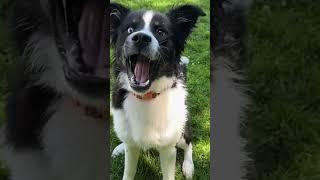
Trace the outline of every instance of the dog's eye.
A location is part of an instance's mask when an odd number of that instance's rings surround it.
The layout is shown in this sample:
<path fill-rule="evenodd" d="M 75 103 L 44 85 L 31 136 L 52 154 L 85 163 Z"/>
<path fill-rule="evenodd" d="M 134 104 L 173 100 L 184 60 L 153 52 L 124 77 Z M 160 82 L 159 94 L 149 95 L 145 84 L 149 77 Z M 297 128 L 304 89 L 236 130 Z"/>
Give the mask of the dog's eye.
<path fill-rule="evenodd" d="M 157 34 L 161 36 L 165 36 L 166 34 L 165 30 L 164 30 L 160 28 L 158 29 L 157 30 Z"/>
<path fill-rule="evenodd" d="M 133 33 L 134 29 L 131 27 L 129 27 L 127 31 L 128 31 L 129 34 Z"/>

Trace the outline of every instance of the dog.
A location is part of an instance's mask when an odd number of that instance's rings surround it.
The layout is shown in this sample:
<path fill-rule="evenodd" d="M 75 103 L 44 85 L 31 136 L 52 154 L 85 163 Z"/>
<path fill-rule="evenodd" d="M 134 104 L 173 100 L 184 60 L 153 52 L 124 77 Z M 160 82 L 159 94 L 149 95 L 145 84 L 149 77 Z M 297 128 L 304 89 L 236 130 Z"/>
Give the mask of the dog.
<path fill-rule="evenodd" d="M 7 165 L 10 172 L 10 179 L 15 180 L 103 180 L 106 176 L 106 154 L 105 131 L 107 122 L 105 118 L 107 104 L 105 99 L 108 94 L 108 76 L 106 24 L 107 17 L 106 6 L 104 0 L 78 0 L 74 1 L 68 0 L 16 0 L 12 10 L 10 21 L 14 46 L 19 56 L 15 70 L 14 77 L 10 83 L 10 93 L 7 100 L 3 148 L 3 158 Z"/>
<path fill-rule="evenodd" d="M 136 11 L 117 3 L 111 3 L 110 15 L 111 37 L 111 43 L 114 48 L 115 60 L 113 67 L 113 73 L 116 80 L 112 94 L 112 103 L 111 112 L 113 116 L 113 123 L 116 134 L 122 143 L 113 150 L 113 156 L 125 151 L 125 164 L 123 178 L 125 180 L 131 180 L 135 177 L 140 150 L 146 150 L 152 148 L 156 149 L 160 155 L 160 161 L 163 179 L 170 180 L 175 179 L 176 145 L 184 150 L 183 172 L 187 179 L 191 179 L 194 171 L 194 166 L 192 158 L 192 147 L 190 129 L 187 116 L 188 114 L 186 102 L 187 94 L 186 83 L 186 70 L 187 58 L 180 55 L 184 49 L 188 37 L 194 28 L 199 17 L 206 15 L 201 8 L 191 5 L 182 5 L 174 7 L 165 14 L 153 11 L 140 10 Z"/>

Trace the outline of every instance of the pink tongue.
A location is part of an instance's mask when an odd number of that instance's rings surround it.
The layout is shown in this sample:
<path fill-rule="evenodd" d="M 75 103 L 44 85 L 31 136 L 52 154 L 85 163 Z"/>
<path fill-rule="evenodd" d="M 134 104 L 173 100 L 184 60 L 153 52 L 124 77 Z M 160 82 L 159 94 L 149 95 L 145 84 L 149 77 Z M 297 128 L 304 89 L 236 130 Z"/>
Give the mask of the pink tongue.
<path fill-rule="evenodd" d="M 148 62 L 144 60 L 139 59 L 139 56 L 135 66 L 134 72 L 136 79 L 137 83 L 144 83 L 148 81 L 149 77 L 149 69 L 150 65 L 149 62 Z"/>
<path fill-rule="evenodd" d="M 100 63 L 101 59 L 102 53 L 106 52 L 104 48 L 104 42 L 106 41 L 103 29 L 105 22 L 105 15 L 104 17 L 105 10 L 103 6 L 95 1 L 88 1 L 85 5 L 82 13 L 79 25 L 79 36 L 82 49 L 82 53 L 83 59 L 86 65 L 92 67 L 98 66 L 96 65 Z"/>

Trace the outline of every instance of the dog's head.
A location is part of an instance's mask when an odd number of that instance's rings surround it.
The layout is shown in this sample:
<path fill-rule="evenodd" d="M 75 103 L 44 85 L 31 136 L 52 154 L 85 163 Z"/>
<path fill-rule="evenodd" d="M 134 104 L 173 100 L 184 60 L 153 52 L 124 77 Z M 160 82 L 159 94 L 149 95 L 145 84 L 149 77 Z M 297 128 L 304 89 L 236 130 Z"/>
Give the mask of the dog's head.
<path fill-rule="evenodd" d="M 172 77 L 177 76 L 180 60 L 181 52 L 183 51 L 186 40 L 194 27 L 199 16 L 205 15 L 203 11 L 198 7 L 190 5 L 184 5 L 176 7 L 170 10 L 165 14 L 157 12 L 140 10 L 141 11 L 135 11 L 116 3 L 112 3 L 110 12 L 111 40 L 115 50 L 116 58 L 116 67 L 114 68 L 116 76 L 123 75 L 127 77 L 122 83 L 128 84 L 128 89 L 138 93 L 144 93 L 152 89 L 152 83 L 163 77 Z"/>
<path fill-rule="evenodd" d="M 106 34 L 107 36 L 106 27 L 106 8 L 104 0 L 60 0 L 55 3 L 53 24 L 55 28 L 55 34 L 59 50 L 64 60 L 64 73 L 67 83 L 74 89 L 83 94 L 88 95 L 105 95 L 107 84 L 107 49 L 106 45 L 107 43 Z"/>
<path fill-rule="evenodd" d="M 12 24 L 13 33 L 17 46 L 21 53 L 25 61 L 29 73 L 31 77 L 35 82 L 52 88 L 63 94 L 70 94 L 91 99 L 95 97 L 102 99 L 106 96 L 108 76 L 107 58 L 108 54 L 107 43 L 108 42 L 106 28 L 107 17 L 106 8 L 105 0 L 30 0 L 26 1 L 22 0 L 17 0 L 16 4 L 13 10 Z"/>

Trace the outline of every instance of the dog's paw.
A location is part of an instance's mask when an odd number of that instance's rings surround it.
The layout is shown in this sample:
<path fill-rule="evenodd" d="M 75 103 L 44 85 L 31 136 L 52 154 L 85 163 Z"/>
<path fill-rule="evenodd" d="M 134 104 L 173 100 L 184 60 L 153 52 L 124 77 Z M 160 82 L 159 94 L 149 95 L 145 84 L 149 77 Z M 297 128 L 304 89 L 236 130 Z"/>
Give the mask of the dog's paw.
<path fill-rule="evenodd" d="M 188 58 L 185 56 L 181 56 L 180 58 L 180 62 L 181 64 L 185 64 L 185 65 L 189 63 L 189 58 Z"/>
<path fill-rule="evenodd" d="M 194 165 L 192 161 L 188 160 L 184 160 L 182 169 L 183 171 L 183 173 L 187 180 L 188 178 L 188 180 L 192 179 L 192 178 L 194 171 Z"/>
<path fill-rule="evenodd" d="M 124 154 L 125 150 L 125 148 L 124 143 L 122 143 L 120 144 L 114 148 L 114 149 L 111 156 L 113 158 L 121 154 Z"/>

